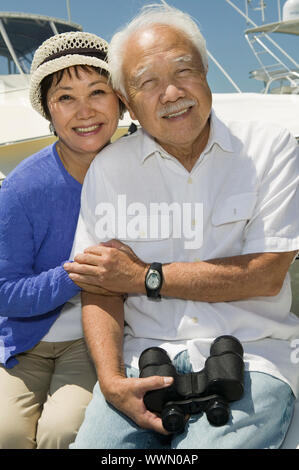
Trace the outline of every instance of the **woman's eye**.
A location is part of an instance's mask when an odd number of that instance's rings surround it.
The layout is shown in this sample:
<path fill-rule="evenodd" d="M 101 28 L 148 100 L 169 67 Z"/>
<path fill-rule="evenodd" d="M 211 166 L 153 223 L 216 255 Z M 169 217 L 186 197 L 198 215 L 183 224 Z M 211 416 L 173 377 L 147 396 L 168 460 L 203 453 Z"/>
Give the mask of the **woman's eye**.
<path fill-rule="evenodd" d="M 95 96 L 102 95 L 100 94 L 105 94 L 105 90 L 101 89 L 97 89 L 93 91 L 92 90 L 92 95 Z"/>
<path fill-rule="evenodd" d="M 69 95 L 62 95 L 59 97 L 59 101 L 66 101 L 71 100 L 71 96 Z"/>

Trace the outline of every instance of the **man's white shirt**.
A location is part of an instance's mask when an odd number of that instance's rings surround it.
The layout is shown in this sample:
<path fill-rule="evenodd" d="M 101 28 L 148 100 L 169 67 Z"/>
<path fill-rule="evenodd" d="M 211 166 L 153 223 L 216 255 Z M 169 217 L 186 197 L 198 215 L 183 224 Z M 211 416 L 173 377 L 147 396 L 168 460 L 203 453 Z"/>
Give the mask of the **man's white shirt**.
<path fill-rule="evenodd" d="M 269 252 L 284 252 L 299 250 L 299 212 L 298 195 L 299 159 L 297 142 L 286 130 L 256 122 L 235 122 L 223 123 L 212 110 L 210 136 L 207 146 L 190 173 L 142 129 L 130 136 L 124 137 L 106 148 L 94 159 L 86 176 L 82 191 L 81 208 L 71 258 L 88 247 L 111 238 L 117 238 L 131 247 L 138 257 L 145 262 L 194 262 L 243 254 Z M 165 348 L 171 358 L 187 348 L 194 371 L 203 369 L 211 343 L 215 337 L 226 334 L 235 335 L 242 343 L 245 351 L 244 360 L 247 369 L 268 373 L 289 383 L 296 395 L 299 391 L 299 366 L 292 361 L 292 338 L 299 338 L 299 319 L 290 312 L 291 300 L 290 279 L 287 275 L 280 293 L 273 297 L 257 297 L 239 301 L 210 303 L 162 297 L 161 301 L 150 300 L 142 294 L 129 295 L 124 304 L 126 325 L 125 329 L 124 362 L 137 367 L 140 354 L 146 347 L 157 346 Z M 157 206 L 161 209 L 157 220 Z"/>

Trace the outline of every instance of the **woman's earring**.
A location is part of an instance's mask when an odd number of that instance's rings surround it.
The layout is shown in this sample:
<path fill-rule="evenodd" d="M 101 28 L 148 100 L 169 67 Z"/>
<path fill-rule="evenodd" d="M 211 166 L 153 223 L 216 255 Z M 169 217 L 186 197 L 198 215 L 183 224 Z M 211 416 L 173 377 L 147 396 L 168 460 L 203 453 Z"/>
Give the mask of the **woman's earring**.
<path fill-rule="evenodd" d="M 50 121 L 49 128 L 50 131 L 52 135 L 53 133 L 56 137 L 57 135 L 57 134 L 54 127 L 52 123 Z"/>

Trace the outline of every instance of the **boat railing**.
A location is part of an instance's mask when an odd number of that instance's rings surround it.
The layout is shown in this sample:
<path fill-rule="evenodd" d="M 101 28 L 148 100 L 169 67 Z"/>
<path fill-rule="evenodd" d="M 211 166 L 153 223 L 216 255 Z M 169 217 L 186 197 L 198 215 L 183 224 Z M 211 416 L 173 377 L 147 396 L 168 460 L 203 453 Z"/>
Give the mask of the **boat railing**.
<path fill-rule="evenodd" d="M 28 86 L 20 88 L 16 88 L 9 90 L 1 90 L 0 88 L 0 95 L 3 94 L 7 95 L 9 93 L 13 93 L 17 92 L 26 91 L 28 90 Z"/>
<path fill-rule="evenodd" d="M 273 70 L 273 68 L 268 67 L 267 71 L 261 69 L 250 71 L 249 74 L 250 78 L 253 78 L 260 81 L 264 82 L 264 89 L 261 91 L 266 94 L 270 92 L 271 85 L 276 82 L 280 82 L 280 93 L 293 94 L 299 94 L 299 68 L 298 71 L 293 70 L 289 71 L 281 70 Z M 287 82 L 289 86 L 283 86 L 283 82 Z M 275 92 L 275 88 L 271 93 Z"/>
<path fill-rule="evenodd" d="M 249 11 L 248 4 L 255 10 L 261 10 L 263 23 L 265 19 L 265 12 L 266 4 L 262 1 L 259 2 L 259 7 L 253 8 L 253 4 L 250 0 L 245 1 L 246 9 L 244 13 L 232 0 L 225 1 L 242 16 L 250 27 L 245 30 L 244 34 L 249 46 L 261 68 L 251 73 L 250 78 L 261 80 L 261 75 L 265 85 L 262 93 L 269 93 L 273 81 L 284 79 L 289 81 L 290 87 L 287 92 L 294 94 L 298 93 L 299 66 L 298 62 L 275 41 L 268 33 L 272 33 L 299 34 L 299 20 L 281 21 L 280 8 L 278 8 L 279 18 L 279 22 L 268 24 L 263 24 L 259 27 L 249 16 Z M 279 78 L 275 76 L 275 74 L 279 74 Z M 281 92 L 284 92 L 282 87 Z"/>

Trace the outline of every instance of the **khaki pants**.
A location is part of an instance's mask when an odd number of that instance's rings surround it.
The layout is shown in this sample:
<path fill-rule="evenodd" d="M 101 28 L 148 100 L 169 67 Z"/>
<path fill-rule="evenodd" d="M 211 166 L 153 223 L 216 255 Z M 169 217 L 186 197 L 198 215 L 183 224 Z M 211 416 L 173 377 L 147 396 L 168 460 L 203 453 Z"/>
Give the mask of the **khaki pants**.
<path fill-rule="evenodd" d="M 7 369 L 0 365 L 0 449 L 30 449 L 34 448 L 55 449 L 68 448 L 69 444 L 73 442 L 84 417 L 85 409 L 92 396 L 92 391 L 97 379 L 94 367 L 88 354 L 84 339 L 74 341 L 60 342 L 40 342 L 34 348 L 17 356 L 19 363 L 11 369 Z"/>

